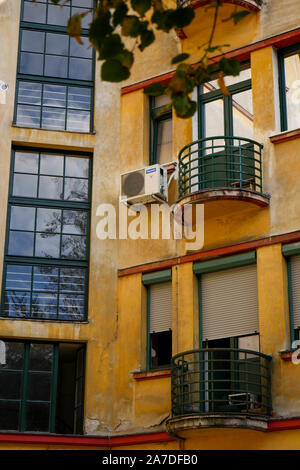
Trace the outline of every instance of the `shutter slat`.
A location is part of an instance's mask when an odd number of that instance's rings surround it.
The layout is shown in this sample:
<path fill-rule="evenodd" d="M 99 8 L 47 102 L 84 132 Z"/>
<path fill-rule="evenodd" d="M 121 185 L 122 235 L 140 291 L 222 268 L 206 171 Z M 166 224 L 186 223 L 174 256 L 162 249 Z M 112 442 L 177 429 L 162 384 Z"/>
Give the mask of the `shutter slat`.
<path fill-rule="evenodd" d="M 257 296 L 257 282 L 256 265 L 250 265 L 201 275 L 202 301 L 202 318 L 203 340 L 210 340 L 245 335 L 253 333 L 259 330 Z"/>
<path fill-rule="evenodd" d="M 150 333 L 166 331 L 172 328 L 172 282 L 165 282 L 163 283 L 154 284 L 150 286 Z"/>
<path fill-rule="evenodd" d="M 291 286 L 292 290 L 293 312 L 293 318 L 294 328 L 296 329 L 300 327 L 300 255 L 296 255 L 291 257 Z"/>

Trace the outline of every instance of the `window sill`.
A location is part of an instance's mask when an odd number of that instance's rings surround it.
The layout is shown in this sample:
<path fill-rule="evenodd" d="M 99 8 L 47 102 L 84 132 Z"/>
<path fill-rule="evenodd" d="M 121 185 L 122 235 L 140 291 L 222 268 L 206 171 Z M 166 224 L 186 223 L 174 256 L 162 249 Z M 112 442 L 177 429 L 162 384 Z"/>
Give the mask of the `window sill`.
<path fill-rule="evenodd" d="M 278 134 L 270 136 L 269 138 L 272 143 L 276 144 L 285 142 L 296 139 L 300 137 L 300 128 L 292 130 L 284 131 Z"/>
<path fill-rule="evenodd" d="M 292 357 L 293 353 L 297 350 L 293 349 L 288 349 L 290 350 L 279 351 L 280 359 L 286 362 L 290 362 L 292 361 Z"/>
<path fill-rule="evenodd" d="M 157 379 L 162 378 L 171 377 L 171 369 L 160 369 L 162 370 L 158 370 L 139 372 L 134 372 L 133 374 L 133 378 L 138 381 L 144 380 Z"/>
<path fill-rule="evenodd" d="M 74 131 L 59 129 L 49 129 L 37 127 L 28 127 L 20 126 L 16 124 L 12 123 L 12 127 L 15 128 L 24 130 L 39 131 L 55 132 L 71 134 L 71 135 L 75 134 L 84 135 L 96 135 L 96 133 L 95 131 L 85 132 L 78 131 Z"/>
<path fill-rule="evenodd" d="M 79 324 L 79 325 L 83 324 L 87 324 L 90 322 L 87 320 L 81 320 L 83 321 L 77 320 L 60 320 L 56 319 L 52 320 L 50 319 L 32 318 L 14 317 L 4 316 L 0 315 L 0 322 L 1 320 L 18 321 L 26 321 L 48 323 L 52 324 L 53 323 L 57 323 L 61 324 L 63 323 L 68 325 Z"/>

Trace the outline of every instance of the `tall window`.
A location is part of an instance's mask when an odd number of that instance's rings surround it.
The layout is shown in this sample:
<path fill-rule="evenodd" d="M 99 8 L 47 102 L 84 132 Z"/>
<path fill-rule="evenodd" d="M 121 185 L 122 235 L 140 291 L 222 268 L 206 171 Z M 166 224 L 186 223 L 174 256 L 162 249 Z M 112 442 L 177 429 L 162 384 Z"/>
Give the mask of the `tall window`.
<path fill-rule="evenodd" d="M 60 153 L 56 151 L 41 151 L 22 149 L 14 149 L 12 158 L 7 225 L 6 253 L 5 257 L 1 316 L 12 317 L 57 320 L 81 321 L 86 319 L 87 305 L 89 216 L 90 202 L 91 163 L 88 155 Z"/>
<path fill-rule="evenodd" d="M 300 127 L 300 110 L 299 106 L 300 86 L 300 45 L 298 44 L 279 52 L 279 86 L 280 94 L 281 116 L 281 131 L 295 129 Z"/>
<path fill-rule="evenodd" d="M 88 34 L 88 26 L 91 21 L 92 15 L 93 0 L 71 0 L 62 7 L 55 5 L 49 0 L 39 0 L 35 2 L 23 0 L 22 3 L 17 78 L 15 124 L 19 126 L 48 129 L 82 132 L 90 132 L 92 128 L 92 112 L 94 69 L 93 49 L 89 47 Z M 74 38 L 70 38 L 67 32 L 67 22 L 70 15 L 90 11 L 83 19 L 82 45 L 78 44 Z"/>
<path fill-rule="evenodd" d="M 171 361 L 172 353 L 172 279 L 171 270 L 167 270 L 155 273 L 143 275 L 143 283 L 147 288 L 147 368 L 154 369 L 169 366 Z"/>
<path fill-rule="evenodd" d="M 50 343 L 13 340 L 0 339 L 0 431 L 54 432 L 58 434 L 81 434 L 83 421 L 84 364 L 85 360 L 85 348 L 83 344 L 67 343 Z"/>
<path fill-rule="evenodd" d="M 166 109 L 166 105 L 170 104 L 170 98 L 166 95 L 161 95 L 163 96 L 154 97 L 150 99 L 150 141 L 150 164 L 155 164 L 157 163 L 162 164 L 170 162 L 173 160 L 172 155 L 172 110 Z"/>
<path fill-rule="evenodd" d="M 216 80 L 209 82 L 198 88 L 198 113 L 197 118 L 198 124 L 197 133 L 199 139 L 207 137 L 220 136 L 236 136 L 253 139 L 253 113 L 252 102 L 251 79 L 251 68 L 241 71 L 240 75 L 236 77 L 226 77 L 225 80 L 230 96 L 225 96 L 219 88 Z"/>
<path fill-rule="evenodd" d="M 290 330 L 291 342 L 300 339 L 300 291 L 299 287 L 300 279 L 300 254 L 288 257 L 288 265 L 289 293 L 290 324 Z"/>

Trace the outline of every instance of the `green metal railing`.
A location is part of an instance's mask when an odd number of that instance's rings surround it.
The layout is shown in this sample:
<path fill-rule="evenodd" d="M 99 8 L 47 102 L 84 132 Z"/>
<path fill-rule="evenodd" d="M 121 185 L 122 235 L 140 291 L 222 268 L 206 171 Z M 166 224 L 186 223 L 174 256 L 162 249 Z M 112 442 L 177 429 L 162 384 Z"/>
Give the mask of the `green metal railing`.
<path fill-rule="evenodd" d="M 262 145 L 253 140 L 234 136 L 215 136 L 195 141 L 183 147 L 179 154 L 179 197 L 187 196 L 197 191 L 213 189 L 247 189 L 262 193 Z"/>
<path fill-rule="evenodd" d="M 270 369 L 271 357 L 258 352 L 244 349 L 220 348 L 210 348 L 189 351 L 175 355 L 171 362 L 171 387 L 172 417 L 194 414 L 235 413 L 268 416 L 271 412 L 271 392 Z"/>

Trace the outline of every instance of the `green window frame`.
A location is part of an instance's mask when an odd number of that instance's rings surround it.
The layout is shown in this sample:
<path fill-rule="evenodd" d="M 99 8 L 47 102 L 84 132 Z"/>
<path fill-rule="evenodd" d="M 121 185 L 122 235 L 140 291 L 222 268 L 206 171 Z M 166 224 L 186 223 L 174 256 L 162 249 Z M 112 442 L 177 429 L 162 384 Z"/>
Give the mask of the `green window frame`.
<path fill-rule="evenodd" d="M 93 0 L 70 0 L 69 4 L 62 7 L 53 5 L 50 0 L 38 1 L 35 5 L 32 1 L 22 0 L 18 59 L 17 80 L 15 102 L 14 124 L 18 126 L 27 127 L 88 133 L 93 131 L 93 112 L 94 90 L 95 56 L 94 51 L 88 48 L 88 24 L 91 20 L 91 11 L 83 20 L 82 38 L 84 45 L 78 45 L 74 38 L 70 38 L 67 32 L 67 21 L 70 14 L 81 13 L 93 8 Z"/>
<path fill-rule="evenodd" d="M 299 57 L 300 51 L 300 43 L 298 43 L 278 51 L 278 77 L 280 105 L 280 115 L 281 131 L 284 131 L 294 129 L 294 127 L 290 126 L 289 123 L 287 97 L 287 84 L 285 68 L 285 58 L 292 56 L 297 54 Z M 299 125 L 295 127 L 300 127 L 300 120 Z"/>
<path fill-rule="evenodd" d="M 81 343 L 62 343 L 0 338 L 1 348 L 0 377 L 0 431 L 6 431 L 69 434 L 83 434 L 85 360 L 85 345 Z M 73 398 L 69 398 L 72 402 L 73 417 L 72 424 L 64 422 L 60 417 L 64 415 L 60 410 L 62 397 L 59 388 L 59 381 L 62 388 L 63 367 L 63 350 L 66 346 L 74 349 L 72 360 L 77 371 L 70 387 L 73 391 Z M 61 424 L 65 425 L 65 431 Z M 66 381 L 63 386 L 65 389 Z"/>
<path fill-rule="evenodd" d="M 152 345 L 152 335 L 150 331 L 150 319 L 151 309 L 150 305 L 151 299 L 151 286 L 163 283 L 172 282 L 172 269 L 163 271 L 150 273 L 142 275 L 142 281 L 147 290 L 147 329 L 146 352 L 146 366 L 147 370 L 170 369 L 170 362 L 162 365 L 156 365 L 152 364 L 152 357 L 151 353 Z M 167 343 L 167 347 L 171 347 L 171 351 L 169 351 L 170 361 L 172 356 L 172 329 L 160 333 L 165 336 L 160 338 Z"/>
<path fill-rule="evenodd" d="M 215 102 L 219 100 L 223 102 L 223 114 L 222 116 L 224 124 L 224 132 L 219 135 L 230 136 L 234 136 L 234 131 L 233 108 L 234 104 L 233 99 L 234 95 L 252 89 L 251 79 L 245 79 L 237 83 L 227 86 L 228 91 L 231 95 L 225 96 L 216 83 L 216 86 L 212 85 L 213 90 L 204 93 L 204 86 L 197 87 L 197 101 L 198 105 L 197 118 L 197 126 L 198 140 L 207 137 L 206 132 L 205 105 Z M 251 70 L 249 64 L 243 64 L 242 70 Z M 246 136 L 237 136 L 240 137 L 248 137 Z"/>
<path fill-rule="evenodd" d="M 152 165 L 159 163 L 158 155 L 158 151 L 160 128 L 163 122 L 167 120 L 172 120 L 172 109 L 165 109 L 165 105 L 160 106 L 156 106 L 155 101 L 155 97 L 150 97 L 150 148 L 150 155 L 149 164 Z M 170 162 L 172 159 L 170 157 Z"/>
<path fill-rule="evenodd" d="M 282 255 L 286 258 L 287 266 L 288 288 L 289 315 L 290 344 L 291 348 L 293 342 L 300 339 L 300 328 L 294 328 L 294 315 L 293 300 L 292 281 L 292 277 L 291 260 L 292 256 L 300 255 L 300 243 L 298 242 L 282 245 Z"/>
<path fill-rule="evenodd" d="M 2 286 L 1 317 L 51 320 L 60 321 L 87 321 L 90 214 L 92 157 L 89 153 L 30 148 L 14 147 L 12 154 L 11 171 L 9 191 L 6 242 Z M 53 180 L 59 189 L 56 200 L 51 184 Z M 39 193 L 50 187 L 52 194 Z"/>

